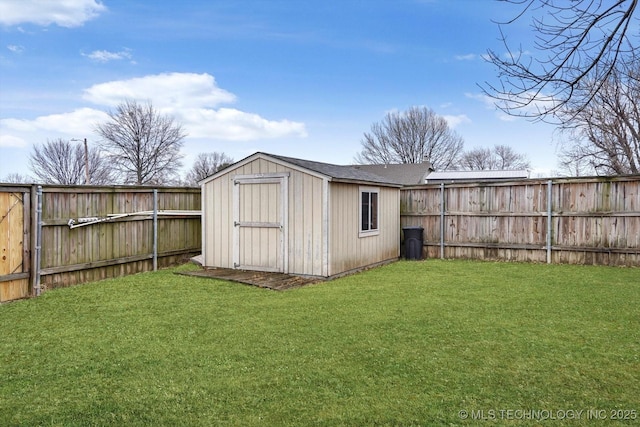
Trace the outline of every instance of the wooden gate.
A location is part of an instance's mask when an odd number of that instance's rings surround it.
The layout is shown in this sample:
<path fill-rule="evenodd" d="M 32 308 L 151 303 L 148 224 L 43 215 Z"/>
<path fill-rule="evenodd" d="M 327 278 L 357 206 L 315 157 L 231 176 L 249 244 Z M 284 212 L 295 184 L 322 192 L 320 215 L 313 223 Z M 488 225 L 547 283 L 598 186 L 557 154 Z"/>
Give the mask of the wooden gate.
<path fill-rule="evenodd" d="M 281 174 L 264 174 L 256 176 L 237 176 L 234 180 L 234 267 L 240 269 L 279 272 L 288 272 L 286 252 L 287 232 L 287 209 L 288 176 Z"/>
<path fill-rule="evenodd" d="M 28 297 L 30 293 L 30 201 L 30 187 L 0 187 L 0 302 Z"/>

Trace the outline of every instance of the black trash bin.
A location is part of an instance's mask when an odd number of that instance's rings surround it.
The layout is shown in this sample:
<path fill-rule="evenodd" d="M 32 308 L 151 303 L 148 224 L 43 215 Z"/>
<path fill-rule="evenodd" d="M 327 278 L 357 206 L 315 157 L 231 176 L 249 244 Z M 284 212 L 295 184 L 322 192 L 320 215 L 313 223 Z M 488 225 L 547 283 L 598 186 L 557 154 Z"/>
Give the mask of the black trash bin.
<path fill-rule="evenodd" d="M 409 260 L 419 260 L 423 259 L 423 233 L 424 229 L 421 227 L 403 227 L 404 240 L 405 258 Z"/>

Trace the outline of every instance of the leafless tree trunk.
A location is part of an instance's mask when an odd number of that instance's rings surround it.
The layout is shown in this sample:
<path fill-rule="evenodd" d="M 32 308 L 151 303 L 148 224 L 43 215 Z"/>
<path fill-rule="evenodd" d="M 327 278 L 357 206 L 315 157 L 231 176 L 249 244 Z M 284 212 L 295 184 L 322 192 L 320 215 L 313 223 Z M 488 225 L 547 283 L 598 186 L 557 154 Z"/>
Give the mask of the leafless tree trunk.
<path fill-rule="evenodd" d="M 463 153 L 460 164 L 462 169 L 467 170 L 525 170 L 531 168 L 531 164 L 525 155 L 516 153 L 512 147 L 504 145 L 495 145 L 493 149 L 483 148 L 472 149 Z"/>
<path fill-rule="evenodd" d="M 500 84 L 485 84 L 485 92 L 496 100 L 497 106 L 510 114 L 564 123 L 571 118 L 565 114 L 557 115 L 570 101 L 576 112 L 590 104 L 602 89 L 602 84 L 618 64 L 630 61 L 636 48 L 630 36 L 633 20 L 639 0 L 619 0 L 613 1 L 591 0 L 501 0 L 507 3 L 518 5 L 521 9 L 512 20 L 500 24 L 500 31 L 506 53 L 489 50 L 489 60 L 497 67 Z M 533 30 L 535 34 L 534 53 L 524 51 L 522 47 L 514 50 L 507 40 L 505 26 L 519 20 L 531 18 Z M 580 84 L 585 81 L 595 82 L 592 84 Z"/>
<path fill-rule="evenodd" d="M 200 181 L 214 174 L 219 170 L 220 170 L 234 162 L 234 160 L 225 154 L 216 152 L 209 153 L 200 153 L 197 157 L 191 169 L 186 176 L 186 180 L 189 185 L 195 185 Z"/>
<path fill-rule="evenodd" d="M 76 185 L 86 184 L 85 153 L 84 146 L 61 139 L 57 139 L 41 145 L 34 145 L 29 159 L 31 171 L 39 182 L 47 184 Z M 94 147 L 88 150 L 89 177 L 91 181 L 87 184 L 98 185 L 112 184 L 113 180 L 112 170 L 101 155 L 99 150 Z"/>
<path fill-rule="evenodd" d="M 103 138 L 102 147 L 106 152 L 113 165 L 122 175 L 125 182 L 139 185 L 150 184 L 161 184 L 169 182 L 176 178 L 181 165 L 181 156 L 180 152 L 186 135 L 180 124 L 176 123 L 172 117 L 159 114 L 150 103 L 142 105 L 132 100 L 128 100 L 118 105 L 115 112 L 109 112 L 110 120 L 97 126 L 96 131 Z"/>
<path fill-rule="evenodd" d="M 464 145 L 463 139 L 450 128 L 445 119 L 427 107 L 412 107 L 408 111 L 388 113 L 382 122 L 373 124 L 371 128 L 371 133 L 365 133 L 362 142 L 362 150 L 354 159 L 356 163 L 366 164 L 421 163 L 427 159 L 436 170 L 449 169 L 455 168 Z"/>
<path fill-rule="evenodd" d="M 633 65 L 621 64 L 614 70 L 604 82 L 594 82 L 589 84 L 600 86 L 599 90 L 594 96 L 593 102 L 584 107 L 580 105 L 568 105 L 562 112 L 572 119 L 563 128 L 569 139 L 564 145 L 562 155 L 565 162 L 586 162 L 592 171 L 601 175 L 636 174 L 640 172 L 640 64 L 636 61 Z"/>

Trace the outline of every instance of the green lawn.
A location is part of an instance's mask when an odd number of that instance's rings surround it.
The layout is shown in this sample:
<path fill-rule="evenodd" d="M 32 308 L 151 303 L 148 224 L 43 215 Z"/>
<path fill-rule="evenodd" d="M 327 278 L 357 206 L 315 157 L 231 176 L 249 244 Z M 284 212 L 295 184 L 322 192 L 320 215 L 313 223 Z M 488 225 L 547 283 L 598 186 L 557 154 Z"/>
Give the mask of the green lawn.
<path fill-rule="evenodd" d="M 400 262 L 334 281 L 281 293 L 233 283 L 175 275 L 171 269 L 46 292 L 41 298 L 0 305 L 0 426 L 13 425 L 236 425 L 240 426 L 333 425 L 605 425 L 616 414 L 630 419 L 616 424 L 640 424 L 640 269 L 430 260 L 423 262 Z M 521 420 L 538 416 L 564 420 Z"/>

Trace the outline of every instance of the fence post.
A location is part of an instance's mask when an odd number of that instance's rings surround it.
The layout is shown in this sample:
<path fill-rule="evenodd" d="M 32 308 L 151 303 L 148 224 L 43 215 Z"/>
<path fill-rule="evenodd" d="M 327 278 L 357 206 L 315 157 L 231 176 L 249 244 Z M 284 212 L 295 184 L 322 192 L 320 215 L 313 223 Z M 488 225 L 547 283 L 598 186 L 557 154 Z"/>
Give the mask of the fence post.
<path fill-rule="evenodd" d="M 547 255 L 547 262 L 549 265 L 552 261 L 552 187 L 553 183 L 552 180 L 548 180 L 547 183 L 547 240 Z"/>
<path fill-rule="evenodd" d="M 37 204 L 36 211 L 36 228 L 35 232 L 36 236 L 35 241 L 35 256 L 33 269 L 33 273 L 35 277 L 35 284 L 34 288 L 36 297 L 41 295 L 41 265 L 42 219 L 42 186 L 38 185 L 36 193 Z"/>
<path fill-rule="evenodd" d="M 154 188 L 153 193 L 153 271 L 157 271 L 158 265 L 158 204 L 158 190 Z"/>
<path fill-rule="evenodd" d="M 440 258 L 444 260 L 444 238 L 445 226 L 444 222 L 445 216 L 445 203 L 444 188 L 445 184 L 441 182 L 440 187 L 440 201 L 441 205 L 440 220 Z"/>

